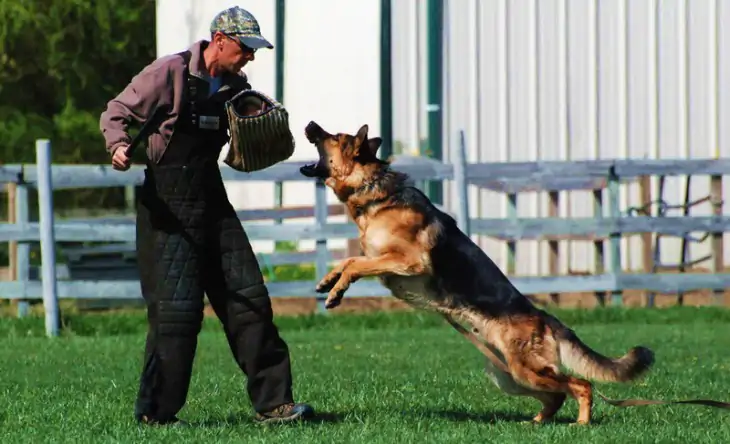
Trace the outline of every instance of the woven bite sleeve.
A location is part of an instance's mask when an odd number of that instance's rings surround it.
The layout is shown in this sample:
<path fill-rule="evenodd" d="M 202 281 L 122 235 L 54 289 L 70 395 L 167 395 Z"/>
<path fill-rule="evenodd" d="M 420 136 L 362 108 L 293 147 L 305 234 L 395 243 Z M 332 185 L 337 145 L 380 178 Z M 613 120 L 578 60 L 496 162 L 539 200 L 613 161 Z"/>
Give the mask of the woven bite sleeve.
<path fill-rule="evenodd" d="M 229 150 L 224 160 L 227 165 L 236 170 L 246 172 L 261 170 L 288 159 L 293 155 L 295 144 L 294 138 L 290 129 L 288 112 L 281 103 L 259 91 L 253 90 L 244 90 L 226 102 L 226 112 L 229 120 L 230 134 Z"/>

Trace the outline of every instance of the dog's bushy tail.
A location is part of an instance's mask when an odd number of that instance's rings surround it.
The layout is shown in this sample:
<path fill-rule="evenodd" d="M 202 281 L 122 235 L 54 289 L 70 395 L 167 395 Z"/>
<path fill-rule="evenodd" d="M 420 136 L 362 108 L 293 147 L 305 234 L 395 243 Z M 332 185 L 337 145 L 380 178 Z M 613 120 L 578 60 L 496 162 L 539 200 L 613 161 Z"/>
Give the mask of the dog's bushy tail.
<path fill-rule="evenodd" d="M 560 332 L 558 339 L 560 361 L 563 366 L 587 379 L 608 382 L 627 382 L 638 378 L 648 371 L 654 362 L 654 353 L 646 347 L 638 346 L 631 349 L 622 357 L 613 359 L 600 354 L 582 342 L 573 331 L 566 328 Z"/>

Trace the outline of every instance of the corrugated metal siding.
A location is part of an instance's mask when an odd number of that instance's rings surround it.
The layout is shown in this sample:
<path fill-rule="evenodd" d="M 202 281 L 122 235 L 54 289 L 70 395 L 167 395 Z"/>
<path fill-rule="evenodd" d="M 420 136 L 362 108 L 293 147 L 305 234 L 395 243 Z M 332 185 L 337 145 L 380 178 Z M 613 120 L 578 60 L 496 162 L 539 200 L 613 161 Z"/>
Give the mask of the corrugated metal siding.
<path fill-rule="evenodd" d="M 444 151 L 448 152 L 458 141 L 458 131 L 465 130 L 470 161 L 494 161 L 556 159 L 709 157 L 729 155 L 730 97 L 728 83 L 721 80 L 730 78 L 730 30 L 718 24 L 730 22 L 730 0 L 454 0 L 446 1 L 445 102 Z M 409 150 L 416 150 L 419 140 L 426 137 L 426 2 L 393 1 L 394 137 Z M 518 242 L 518 274 L 547 274 L 547 246 L 532 242 Z M 561 270 L 593 270 L 593 246 L 577 241 L 561 244 Z M 483 217 L 506 217 L 506 196 L 474 189 L 470 193 L 471 215 Z M 561 194 L 560 217 L 592 217 L 592 196 L 584 191 Z M 521 217 L 547 216 L 547 195 L 521 194 L 518 211 Z M 623 242 L 623 267 L 641 268 L 639 236 Z M 683 178 L 667 179 L 665 197 L 670 204 L 681 203 L 685 187 Z M 503 268 L 506 264 L 506 244 L 482 238 L 478 240 Z M 679 240 L 662 240 L 663 261 L 679 261 Z M 638 204 L 638 186 L 622 188 L 622 209 Z M 694 199 L 707 195 L 709 178 L 697 177 L 692 181 L 691 194 Z M 693 258 L 709 253 L 709 242 L 691 249 Z M 709 214 L 709 203 L 694 208 L 691 214 Z"/>

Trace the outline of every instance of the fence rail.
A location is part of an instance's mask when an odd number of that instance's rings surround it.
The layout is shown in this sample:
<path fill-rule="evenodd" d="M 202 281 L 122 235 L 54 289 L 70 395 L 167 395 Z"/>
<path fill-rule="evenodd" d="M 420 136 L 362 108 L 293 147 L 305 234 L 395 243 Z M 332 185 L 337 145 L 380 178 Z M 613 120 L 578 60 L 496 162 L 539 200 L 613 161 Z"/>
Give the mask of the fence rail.
<path fill-rule="evenodd" d="M 632 159 L 467 164 L 464 143 L 452 156 L 454 163 L 448 164 L 425 158 L 398 156 L 393 160 L 393 167 L 407 173 L 416 181 L 453 181 L 457 186 L 456 219 L 467 233 L 488 236 L 507 241 L 514 256 L 514 242 L 529 239 L 551 241 L 580 238 L 593 241 L 601 264 L 599 273 L 586 276 L 563 276 L 513 277 L 515 285 L 526 294 L 573 292 L 581 291 L 613 294 L 612 303 L 621 304 L 621 291 L 635 289 L 664 293 L 708 289 L 716 292 L 715 302 L 720 303 L 720 292 L 730 286 L 730 274 L 723 273 L 723 235 L 730 227 L 730 217 L 723 214 L 722 180 L 730 171 L 730 159 L 653 160 Z M 138 280 L 98 281 L 57 279 L 53 247 L 57 242 L 133 242 L 135 235 L 134 219 L 130 217 L 64 220 L 53 220 L 52 190 L 133 186 L 142 184 L 144 167 L 135 166 L 123 173 L 100 165 L 50 165 L 50 142 L 37 141 L 37 164 L 0 166 L 0 181 L 15 184 L 15 222 L 0 224 L 0 242 L 18 243 L 17 275 L 13 281 L 0 282 L 0 298 L 21 300 L 44 299 L 49 335 L 57 334 L 57 299 L 136 299 L 141 297 Z M 266 170 L 248 174 L 237 172 L 225 166 L 220 167 L 226 181 L 311 182 L 315 189 L 315 206 L 309 207 L 238 211 L 241 222 L 266 219 L 315 218 L 314 223 L 278 224 L 245 224 L 250 240 L 316 240 L 314 252 L 275 253 L 270 259 L 275 263 L 287 263 L 286 254 L 298 260 L 315 262 L 317 278 L 323 276 L 334 255 L 327 247 L 327 240 L 356 238 L 357 230 L 351 222 L 330 223 L 327 216 L 344 214 L 342 206 L 327 204 L 327 191 L 322 183 L 302 176 L 298 168 L 306 162 L 284 162 Z M 621 266 L 621 235 L 647 233 L 681 236 L 691 232 L 709 232 L 713 248 L 713 272 L 701 274 L 651 273 L 624 273 Z M 651 176 L 685 176 L 710 176 L 712 215 L 668 217 L 625 216 L 620 207 L 618 187 L 623 183 L 641 180 Z M 597 206 L 596 217 L 567 219 L 555 217 L 519 218 L 516 214 L 517 193 L 537 191 L 550 193 L 552 206 L 556 206 L 558 192 L 577 190 L 593 190 Z M 508 218 L 470 218 L 467 195 L 469 185 L 504 193 L 509 197 L 510 209 Z M 300 282 L 273 282 L 268 284 L 272 297 L 318 297 L 314 291 L 315 281 Z M 43 247 L 42 281 L 30 280 L 28 244 L 39 241 Z M 351 286 L 347 297 L 390 295 L 376 280 L 363 280 Z M 32 188 L 38 188 L 40 215 L 48 220 L 37 223 L 28 221 L 28 191 Z M 607 262 L 603 251 L 607 243 L 611 259 Z"/>

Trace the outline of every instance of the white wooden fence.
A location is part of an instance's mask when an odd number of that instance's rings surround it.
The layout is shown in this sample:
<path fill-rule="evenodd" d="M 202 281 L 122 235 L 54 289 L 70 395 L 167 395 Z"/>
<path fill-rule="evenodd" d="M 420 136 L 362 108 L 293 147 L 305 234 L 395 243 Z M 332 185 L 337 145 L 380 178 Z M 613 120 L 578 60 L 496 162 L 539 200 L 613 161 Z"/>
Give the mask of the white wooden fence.
<path fill-rule="evenodd" d="M 513 244 L 521 240 L 541 240 L 556 245 L 559 239 L 578 238 L 591 240 L 602 266 L 594 275 L 514 277 L 515 285 L 525 294 L 586 291 L 612 295 L 611 302 L 620 304 L 622 290 L 641 289 L 664 293 L 683 292 L 698 289 L 711 289 L 720 292 L 730 285 L 730 275 L 723 271 L 723 235 L 730 227 L 730 218 L 723 213 L 722 178 L 730 172 L 730 159 L 658 160 L 607 160 L 559 162 L 466 163 L 464 144 L 455 152 L 453 165 L 417 157 L 396 157 L 393 167 L 409 174 L 415 180 L 451 181 L 460 189 L 456 216 L 461 228 L 473 235 L 489 236 Z M 57 335 L 59 328 L 58 298 L 86 299 L 137 299 L 141 297 L 138 280 L 58 280 L 54 249 L 57 242 L 134 242 L 135 227 L 132 219 L 78 220 L 54 220 L 52 190 L 137 185 L 143 182 L 143 168 L 135 166 L 125 172 L 119 172 L 106 165 L 50 165 L 50 141 L 38 140 L 36 165 L 0 165 L 0 181 L 17 183 L 17 218 L 15 223 L 0 224 L 0 242 L 16 241 L 20 244 L 18 275 L 12 282 L 0 282 L 0 298 L 21 300 L 44 299 L 48 335 Z M 312 239 L 316 241 L 315 263 L 318 278 L 323 276 L 331 259 L 327 240 L 355 238 L 358 233 L 353 223 L 328 223 L 327 190 L 322 183 L 302 176 L 298 169 L 305 162 L 284 162 L 263 171 L 247 174 L 222 166 L 223 179 L 231 181 L 296 181 L 316 187 L 315 224 L 264 225 L 246 224 L 247 233 L 252 240 L 291 240 Z M 713 274 L 654 273 L 646 268 L 643 273 L 624 273 L 621 262 L 621 235 L 643 233 L 682 236 L 692 232 L 707 232 L 713 249 Z M 683 176 L 708 176 L 713 212 L 710 216 L 655 217 L 650 214 L 629 215 L 620 208 L 619 188 L 632 181 L 653 176 Z M 595 217 L 571 218 L 519 218 L 515 211 L 509 218 L 472 218 L 465 198 L 467 185 L 475 185 L 501 193 L 515 206 L 518 193 L 537 192 L 555 194 L 572 190 L 591 190 L 595 196 Z M 267 284 L 272 297 L 290 296 L 319 297 L 314 291 L 315 281 L 295 282 L 274 282 Z M 349 289 L 347 297 L 390 295 L 376 280 L 361 280 Z M 40 241 L 42 257 L 41 281 L 30 279 L 27 244 Z M 38 189 L 40 222 L 28 220 L 28 190 L 31 186 Z M 265 210 L 272 219 L 284 217 L 288 209 Z M 607 245 L 609 254 L 603 254 Z"/>

